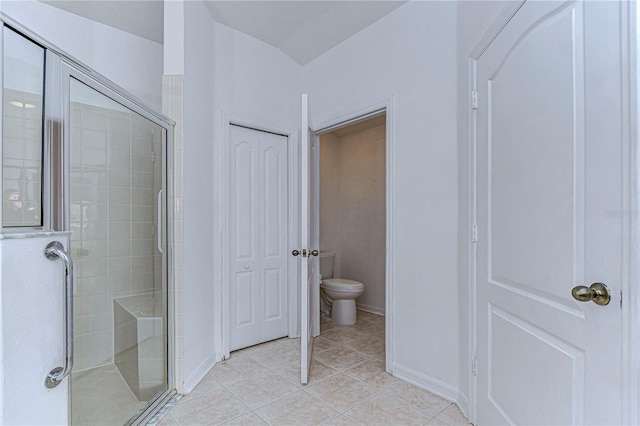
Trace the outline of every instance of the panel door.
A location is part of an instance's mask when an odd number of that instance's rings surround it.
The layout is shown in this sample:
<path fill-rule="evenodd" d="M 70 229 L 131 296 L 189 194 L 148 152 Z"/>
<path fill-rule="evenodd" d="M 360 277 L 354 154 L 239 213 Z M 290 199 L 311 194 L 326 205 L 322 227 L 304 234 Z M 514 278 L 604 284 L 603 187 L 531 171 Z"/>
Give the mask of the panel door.
<path fill-rule="evenodd" d="M 620 294 L 623 278 L 623 218 L 610 212 L 623 211 L 623 160 L 626 155 L 622 139 L 621 54 L 621 4 L 617 2 L 526 2 L 477 62 L 478 107 L 477 116 L 477 338 L 478 345 L 477 424 L 621 424 L 621 321 Z M 574 286 L 588 286 L 597 282 L 605 283 L 612 297 L 608 305 L 576 301 L 571 292 Z"/>
<path fill-rule="evenodd" d="M 300 216 L 300 234 L 302 261 L 298 279 L 301 287 L 301 360 L 301 384 L 308 384 L 313 347 L 313 338 L 319 334 L 319 207 L 319 175 L 318 168 L 319 164 L 318 139 L 311 134 L 310 125 L 308 95 L 303 93 L 301 107 L 301 144 Z"/>
<path fill-rule="evenodd" d="M 287 320 L 287 290 L 288 286 L 287 265 L 288 188 L 287 175 L 287 137 L 233 125 L 230 128 L 229 172 L 230 184 L 229 203 L 230 273 L 230 351 L 282 337 L 288 335 Z"/>

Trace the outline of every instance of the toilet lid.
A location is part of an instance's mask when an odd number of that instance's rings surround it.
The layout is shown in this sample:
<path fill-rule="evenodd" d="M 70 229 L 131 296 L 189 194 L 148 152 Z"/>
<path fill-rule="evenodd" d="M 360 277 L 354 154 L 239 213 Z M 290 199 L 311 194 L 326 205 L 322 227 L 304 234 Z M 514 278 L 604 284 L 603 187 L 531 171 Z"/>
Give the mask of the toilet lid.
<path fill-rule="evenodd" d="M 357 287 L 361 288 L 365 286 L 360 282 L 352 280 L 347 279 L 335 278 L 327 279 L 322 280 L 322 283 L 329 287 L 338 288 L 352 288 Z"/>

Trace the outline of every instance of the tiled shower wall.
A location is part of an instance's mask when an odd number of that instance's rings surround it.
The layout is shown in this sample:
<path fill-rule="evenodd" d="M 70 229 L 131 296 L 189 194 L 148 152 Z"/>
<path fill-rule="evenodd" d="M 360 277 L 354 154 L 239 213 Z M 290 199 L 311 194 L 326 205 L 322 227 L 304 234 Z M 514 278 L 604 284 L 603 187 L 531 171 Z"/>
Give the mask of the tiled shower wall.
<path fill-rule="evenodd" d="M 174 340 L 175 353 L 174 358 L 174 379 L 176 388 L 179 393 L 184 393 L 182 364 L 183 360 L 183 278 L 183 218 L 182 214 L 183 180 L 183 88 L 184 75 L 163 75 L 162 112 L 176 122 L 174 130 L 173 167 L 169 175 L 173 177 L 174 207 L 173 215 L 174 237 L 174 301 L 175 305 L 174 314 L 175 321 Z"/>
<path fill-rule="evenodd" d="M 161 186 L 161 146 L 162 134 L 156 125 L 122 108 L 119 110 L 72 102 L 71 121 L 71 248 L 76 267 L 76 280 L 74 316 L 75 360 L 74 372 L 113 363 L 113 299 L 131 295 L 161 291 L 161 275 L 156 278 L 161 259 L 156 247 L 156 195 Z"/>

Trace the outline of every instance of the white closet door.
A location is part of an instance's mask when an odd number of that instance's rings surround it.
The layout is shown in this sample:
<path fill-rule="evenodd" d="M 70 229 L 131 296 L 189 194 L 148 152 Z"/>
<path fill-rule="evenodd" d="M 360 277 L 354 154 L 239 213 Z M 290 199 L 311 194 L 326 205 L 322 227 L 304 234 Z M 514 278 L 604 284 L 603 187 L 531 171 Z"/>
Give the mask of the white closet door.
<path fill-rule="evenodd" d="M 235 350 L 267 341 L 287 335 L 287 289 L 288 285 L 287 266 L 287 223 L 288 193 L 287 170 L 287 138 L 283 136 L 232 125 L 229 136 L 229 202 L 230 340 L 230 350 Z"/>

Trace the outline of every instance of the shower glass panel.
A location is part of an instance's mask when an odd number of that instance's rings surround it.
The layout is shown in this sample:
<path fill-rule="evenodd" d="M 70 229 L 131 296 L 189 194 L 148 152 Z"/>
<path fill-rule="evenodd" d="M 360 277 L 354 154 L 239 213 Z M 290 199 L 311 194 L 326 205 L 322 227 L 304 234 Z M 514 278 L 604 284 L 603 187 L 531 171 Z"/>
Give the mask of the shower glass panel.
<path fill-rule="evenodd" d="M 3 164 L 2 171 L 3 177 L 2 227 L 38 227 L 42 225 L 42 198 L 41 194 L 42 172 L 43 121 L 45 52 L 43 48 L 8 28 L 3 27 L 3 46 L 4 50 L 3 61 L 3 139 L 2 152 Z"/>
<path fill-rule="evenodd" d="M 161 235 L 164 224 L 163 196 L 165 185 L 164 152 L 166 133 L 163 128 L 72 77 L 70 84 L 70 162 L 69 189 L 70 207 L 71 253 L 76 265 L 76 286 L 74 302 L 75 363 L 71 381 L 71 416 L 73 425 L 124 424 L 138 415 L 168 388 L 167 337 L 167 288 L 166 263 Z"/>

